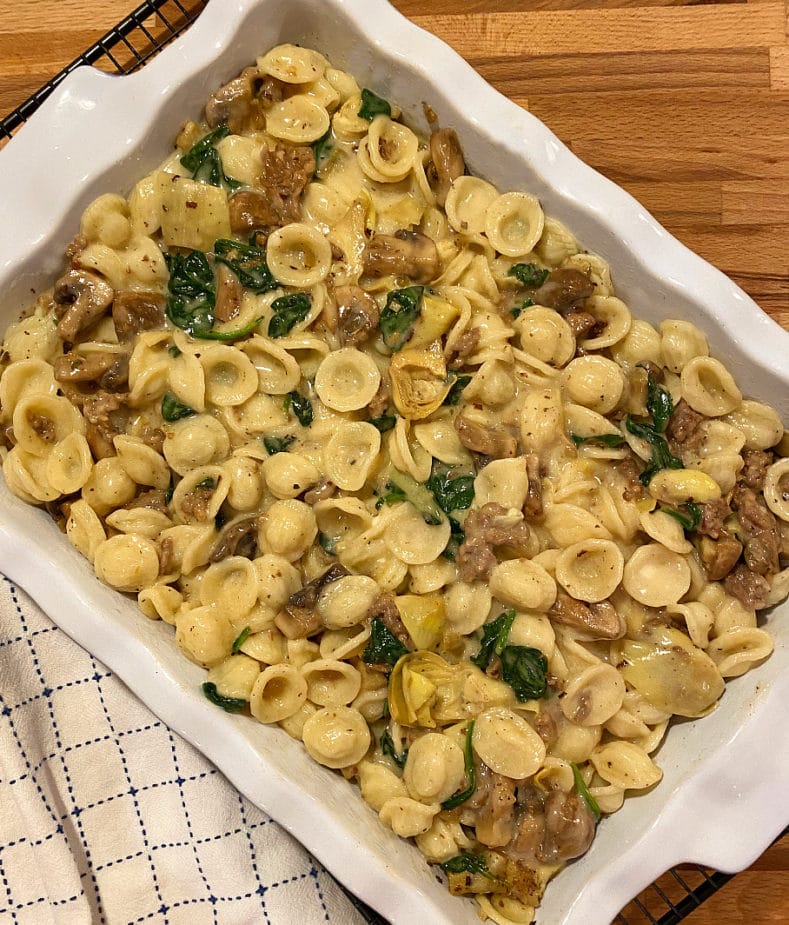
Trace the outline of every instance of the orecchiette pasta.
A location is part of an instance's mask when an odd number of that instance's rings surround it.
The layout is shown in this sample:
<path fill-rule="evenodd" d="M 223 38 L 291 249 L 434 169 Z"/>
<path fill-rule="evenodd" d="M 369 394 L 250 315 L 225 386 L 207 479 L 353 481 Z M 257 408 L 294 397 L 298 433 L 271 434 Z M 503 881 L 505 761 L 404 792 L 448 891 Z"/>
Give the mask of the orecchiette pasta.
<path fill-rule="evenodd" d="M 106 192 L 86 207 L 62 277 L 6 332 L 0 353 L 0 459 L 9 491 L 28 504 L 44 505 L 104 583 L 136 598 L 144 617 L 169 625 L 184 656 L 206 669 L 205 696 L 301 740 L 314 761 L 355 781 L 383 824 L 415 843 L 430 863 L 445 864 L 452 893 L 474 893 L 481 915 L 502 925 L 531 922 L 549 875 L 589 848 L 598 811 L 616 813 L 629 791 L 648 789 L 661 779 L 659 747 L 672 716 L 700 718 L 715 708 L 726 683 L 769 658 L 773 644 L 762 612 L 789 595 L 789 439 L 774 408 L 744 396 L 691 320 L 634 320 L 605 257 L 591 253 L 526 190 L 504 190 L 468 173 L 460 140 L 449 127 L 422 138 L 393 105 L 310 49 L 288 44 L 271 49 L 208 102 L 205 124 L 185 123 L 172 154 L 126 196 Z"/>

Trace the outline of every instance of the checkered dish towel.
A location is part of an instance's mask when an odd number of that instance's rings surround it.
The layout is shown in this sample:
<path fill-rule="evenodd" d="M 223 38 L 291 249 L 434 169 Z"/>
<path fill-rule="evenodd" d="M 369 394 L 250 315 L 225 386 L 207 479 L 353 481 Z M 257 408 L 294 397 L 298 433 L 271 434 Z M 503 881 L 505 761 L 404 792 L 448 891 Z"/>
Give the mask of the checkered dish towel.
<path fill-rule="evenodd" d="M 248 923 L 360 925 L 364 921 L 325 869 L 279 826 L 237 792 L 209 762 L 150 713 L 116 677 L 58 629 L 22 591 L 0 575 L 0 919 L 0 925 L 74 925 L 152 923 L 167 925 L 244 925 Z"/>

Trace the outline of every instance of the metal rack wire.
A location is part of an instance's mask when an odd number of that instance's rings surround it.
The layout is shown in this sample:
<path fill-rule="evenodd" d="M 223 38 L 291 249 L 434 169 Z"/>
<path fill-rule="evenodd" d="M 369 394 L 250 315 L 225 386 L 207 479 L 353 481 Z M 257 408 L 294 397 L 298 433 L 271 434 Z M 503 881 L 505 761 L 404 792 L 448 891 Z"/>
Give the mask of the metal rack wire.
<path fill-rule="evenodd" d="M 146 0 L 127 16 L 13 110 L 0 120 L 0 147 L 31 116 L 66 76 L 79 66 L 90 65 L 110 73 L 125 74 L 138 69 L 191 25 L 210 0 Z M 615 921 L 616 925 L 676 925 L 729 880 L 731 876 L 692 865 L 682 865 L 669 871 L 643 891 L 620 912 Z M 387 925 L 386 920 L 347 891 L 349 898 L 370 925 Z"/>

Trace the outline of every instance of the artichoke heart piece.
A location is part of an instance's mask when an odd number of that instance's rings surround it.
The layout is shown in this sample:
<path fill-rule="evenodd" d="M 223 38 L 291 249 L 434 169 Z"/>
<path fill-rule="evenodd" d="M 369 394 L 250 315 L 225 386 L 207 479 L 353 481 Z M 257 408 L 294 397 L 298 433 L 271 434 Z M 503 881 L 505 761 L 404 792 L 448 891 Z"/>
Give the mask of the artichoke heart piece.
<path fill-rule="evenodd" d="M 442 640 L 445 624 L 446 614 L 443 596 L 436 594 L 420 595 L 408 594 L 395 597 L 395 603 L 401 618 L 417 648 L 421 650 L 428 650 L 433 648 Z"/>
<path fill-rule="evenodd" d="M 437 339 L 425 347 L 403 349 L 392 357 L 390 367 L 393 400 L 399 413 L 408 420 L 419 420 L 427 417 L 439 408 L 452 387 L 453 378 L 447 376 L 446 364 L 440 343 Z"/>
<path fill-rule="evenodd" d="M 724 681 L 716 665 L 707 654 L 695 646 L 688 637 L 677 629 L 665 627 L 654 627 L 644 632 L 642 640 L 625 639 L 621 644 L 622 659 L 625 663 L 621 670 L 623 678 L 648 701 L 659 709 L 678 715 L 693 718 L 699 717 L 709 712 L 724 691 Z"/>
<path fill-rule="evenodd" d="M 422 298 L 422 310 L 414 326 L 408 345 L 412 349 L 427 346 L 438 340 L 447 332 L 454 321 L 458 318 L 460 311 L 458 307 L 444 299 L 425 293 Z"/>

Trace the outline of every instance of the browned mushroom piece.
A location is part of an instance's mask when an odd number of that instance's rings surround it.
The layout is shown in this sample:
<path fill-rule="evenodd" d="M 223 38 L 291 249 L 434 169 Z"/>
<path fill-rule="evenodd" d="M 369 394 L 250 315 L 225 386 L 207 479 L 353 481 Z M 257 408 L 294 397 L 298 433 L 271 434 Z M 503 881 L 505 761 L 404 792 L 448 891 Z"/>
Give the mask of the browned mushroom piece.
<path fill-rule="evenodd" d="M 489 847 L 502 847 L 509 843 L 513 835 L 516 781 L 489 770 L 482 764 L 481 769 L 482 773 L 477 777 L 478 785 L 484 780 L 486 798 L 477 811 L 475 823 L 476 838 L 483 844 Z"/>
<path fill-rule="evenodd" d="M 265 126 L 261 110 L 267 107 L 256 99 L 256 85 L 263 79 L 256 67 L 248 67 L 238 76 L 211 94 L 205 107 L 205 118 L 210 128 L 215 128 L 224 122 L 232 132 L 236 134 Z M 270 103 L 265 95 L 262 99 Z"/>
<path fill-rule="evenodd" d="M 100 459 L 116 455 L 113 442 L 113 438 L 126 430 L 129 414 L 129 410 L 126 404 L 127 395 L 101 390 L 92 395 L 85 396 L 83 403 L 83 414 L 86 420 L 86 438 L 95 458 Z"/>
<path fill-rule="evenodd" d="M 300 197 L 315 171 L 315 157 L 311 148 L 278 143 L 270 151 L 265 145 L 261 152 L 262 171 L 258 179 L 260 189 L 239 191 L 229 199 L 231 229 L 236 233 L 261 228 L 280 226 L 300 219 Z"/>
<path fill-rule="evenodd" d="M 378 327 L 380 312 L 378 305 L 375 299 L 358 286 L 349 285 L 335 288 L 334 297 L 337 304 L 338 318 L 337 332 L 342 346 L 356 346 L 369 340 Z"/>
<path fill-rule="evenodd" d="M 589 605 L 571 597 L 562 591 L 559 591 L 555 602 L 547 614 L 551 621 L 580 631 L 591 640 L 613 640 L 622 638 L 626 630 L 625 622 L 610 602 L 606 601 Z"/>
<path fill-rule="evenodd" d="M 709 581 L 721 581 L 731 572 L 739 560 L 743 550 L 743 545 L 734 537 L 724 531 L 716 541 L 708 537 L 702 537 L 699 548 L 703 564 Z"/>
<path fill-rule="evenodd" d="M 581 856 L 589 849 L 595 834 L 595 821 L 592 813 L 584 799 L 576 792 L 567 793 L 557 790 L 549 794 L 545 803 L 544 829 L 542 841 L 538 853 L 538 860 L 548 864 L 559 863 Z"/>
<path fill-rule="evenodd" d="M 526 500 L 523 506 L 523 512 L 525 516 L 534 519 L 542 517 L 543 510 L 541 466 L 539 457 L 534 453 L 528 453 L 526 457 L 526 466 L 528 478 L 528 487 Z"/>
<path fill-rule="evenodd" d="M 371 276 L 378 277 L 391 275 L 408 277 L 416 283 L 427 284 L 439 274 L 440 262 L 435 242 L 425 235 L 418 232 L 399 230 L 393 235 L 376 234 L 367 242 L 364 253 L 364 272 Z"/>
<path fill-rule="evenodd" d="M 243 293 L 243 288 L 239 280 L 230 268 L 223 264 L 217 262 L 216 271 L 216 299 L 214 313 L 217 320 L 221 322 L 228 322 L 237 316 L 240 310 Z"/>
<path fill-rule="evenodd" d="M 56 358 L 53 363 L 54 371 L 54 378 L 59 382 L 83 383 L 90 382 L 97 382 L 117 364 L 121 355 L 114 351 L 93 351 L 85 353 L 78 353 L 70 352 Z"/>
<path fill-rule="evenodd" d="M 333 497 L 337 490 L 337 486 L 330 480 L 325 478 L 321 478 L 318 483 L 305 493 L 304 498 L 304 502 L 309 505 L 317 504 L 320 501 Z"/>
<path fill-rule="evenodd" d="M 315 608 L 321 592 L 326 585 L 348 575 L 348 571 L 342 566 L 338 564 L 332 566 L 324 573 L 291 595 L 282 611 L 275 617 L 275 626 L 289 639 L 305 638 L 318 632 L 323 627 Z"/>
<path fill-rule="evenodd" d="M 594 284 L 588 275 L 575 269 L 566 268 L 552 270 L 545 281 L 534 293 L 532 297 L 535 304 L 545 306 L 559 311 L 568 310 L 594 293 Z"/>
<path fill-rule="evenodd" d="M 144 491 L 137 495 L 130 501 L 123 505 L 123 509 L 131 510 L 138 508 L 143 508 L 152 510 L 167 514 L 167 507 L 166 492 L 159 489 L 151 489 Z"/>
<path fill-rule="evenodd" d="M 78 333 L 91 325 L 106 313 L 113 300 L 113 289 L 107 282 L 92 272 L 79 269 L 71 269 L 55 283 L 54 291 L 55 313 L 59 320 L 56 330 L 59 336 L 65 341 L 74 341 Z"/>
<path fill-rule="evenodd" d="M 253 558 L 257 549 L 257 533 L 259 525 L 259 516 L 251 516 L 238 520 L 226 525 L 220 533 L 209 555 L 209 561 L 218 562 L 231 556 L 242 556 L 248 558 Z"/>
<path fill-rule="evenodd" d="M 138 334 L 144 331 L 163 328 L 165 324 L 165 301 L 163 296 L 156 292 L 146 291 L 119 290 L 115 293 L 112 306 L 112 314 L 114 325 L 119 342 L 128 343 Z"/>
<path fill-rule="evenodd" d="M 469 450 L 495 459 L 515 457 L 517 453 L 517 440 L 510 432 L 501 427 L 487 428 L 467 418 L 462 413 L 455 418 L 454 426 L 461 443 Z"/>
<path fill-rule="evenodd" d="M 443 206 L 450 188 L 452 181 L 461 176 L 465 173 L 465 161 L 457 134 L 453 129 L 439 129 L 430 135 L 430 154 L 436 178 L 434 192 L 439 205 Z"/>

